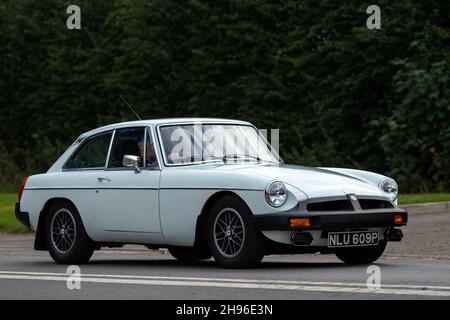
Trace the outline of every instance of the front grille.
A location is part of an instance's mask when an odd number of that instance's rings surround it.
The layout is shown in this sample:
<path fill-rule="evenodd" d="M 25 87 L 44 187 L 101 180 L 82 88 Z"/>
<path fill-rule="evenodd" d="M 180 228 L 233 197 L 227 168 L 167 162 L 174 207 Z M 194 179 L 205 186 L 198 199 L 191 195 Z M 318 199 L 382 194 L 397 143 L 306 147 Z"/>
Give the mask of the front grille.
<path fill-rule="evenodd" d="M 394 207 L 390 202 L 385 200 L 369 199 L 359 199 L 359 201 L 360 205 L 363 210 L 380 209 L 385 209 L 394 208 Z"/>
<path fill-rule="evenodd" d="M 336 200 L 320 202 L 311 203 L 307 204 L 307 210 L 311 212 L 316 211 L 352 211 L 354 210 L 350 200 L 346 199 L 347 200 Z"/>

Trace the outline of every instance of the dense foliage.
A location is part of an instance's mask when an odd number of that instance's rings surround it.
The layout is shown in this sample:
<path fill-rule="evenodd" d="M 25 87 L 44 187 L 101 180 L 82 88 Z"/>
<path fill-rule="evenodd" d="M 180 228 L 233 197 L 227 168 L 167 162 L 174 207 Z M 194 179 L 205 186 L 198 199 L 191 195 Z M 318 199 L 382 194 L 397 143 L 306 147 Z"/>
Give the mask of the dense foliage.
<path fill-rule="evenodd" d="M 49 0 L 1 0 L 0 9 L 0 189 L 14 189 L 26 174 L 44 171 L 81 132 L 109 123 L 133 119 L 133 115 L 120 101 L 118 94 L 126 96 L 143 117 L 214 116 L 249 120 L 259 128 L 280 128 L 280 153 L 287 162 L 318 166 L 339 166 L 365 169 L 390 175 L 399 181 L 402 191 L 428 191 L 449 190 L 450 184 L 450 1 L 378 0 L 382 16 L 382 30 L 366 29 L 366 8 L 371 3 L 356 1 L 310 0 L 245 0 L 215 1 L 133 0 L 75 1 Z M 66 29 L 67 6 L 75 3 L 81 7 L 82 30 Z"/>

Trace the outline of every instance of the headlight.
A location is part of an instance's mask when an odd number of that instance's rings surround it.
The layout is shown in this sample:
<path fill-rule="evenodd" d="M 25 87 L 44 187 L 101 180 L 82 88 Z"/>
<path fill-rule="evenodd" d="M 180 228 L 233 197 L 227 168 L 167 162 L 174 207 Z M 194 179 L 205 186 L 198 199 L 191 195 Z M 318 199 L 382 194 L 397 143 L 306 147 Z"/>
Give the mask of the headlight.
<path fill-rule="evenodd" d="M 287 191 L 285 186 L 282 182 L 276 181 L 270 183 L 267 187 L 265 191 L 266 200 L 268 204 L 274 207 L 279 207 L 283 205 L 286 201 L 287 199 Z"/>
<path fill-rule="evenodd" d="M 383 191 L 387 193 L 389 198 L 392 202 L 395 201 L 398 195 L 398 186 L 396 182 L 393 179 L 389 178 L 382 182 L 380 186 Z"/>

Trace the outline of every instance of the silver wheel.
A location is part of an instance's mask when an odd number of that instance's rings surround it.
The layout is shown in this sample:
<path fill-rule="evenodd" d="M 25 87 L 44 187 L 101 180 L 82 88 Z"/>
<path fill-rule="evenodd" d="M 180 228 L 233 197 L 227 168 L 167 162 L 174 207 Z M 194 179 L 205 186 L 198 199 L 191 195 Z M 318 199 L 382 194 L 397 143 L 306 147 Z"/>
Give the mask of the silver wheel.
<path fill-rule="evenodd" d="M 74 245 L 76 233 L 76 227 L 75 220 L 72 214 L 69 210 L 62 208 L 55 213 L 51 222 L 51 240 L 54 247 L 59 253 L 64 254 L 70 251 Z"/>
<path fill-rule="evenodd" d="M 218 214 L 214 222 L 214 240 L 216 247 L 222 256 L 229 258 L 233 258 L 237 256 L 242 249 L 245 239 L 245 229 L 243 221 L 238 211 L 232 208 L 223 208 Z"/>

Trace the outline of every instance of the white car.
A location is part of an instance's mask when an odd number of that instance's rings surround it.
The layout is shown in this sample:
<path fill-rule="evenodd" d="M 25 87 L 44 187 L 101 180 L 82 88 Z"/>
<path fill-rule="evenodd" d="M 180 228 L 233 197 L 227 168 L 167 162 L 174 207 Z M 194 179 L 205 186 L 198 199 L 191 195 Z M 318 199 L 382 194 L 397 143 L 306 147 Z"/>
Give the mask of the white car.
<path fill-rule="evenodd" d="M 286 165 L 256 128 L 248 122 L 222 119 L 184 118 L 137 121 L 109 125 L 82 134 L 45 173 L 28 177 L 21 186 L 15 214 L 18 220 L 36 231 L 35 250 L 47 250 L 57 263 L 68 264 L 87 263 L 95 250 L 127 244 L 141 244 L 151 248 L 167 248 L 175 258 L 182 260 L 214 258 L 222 267 L 246 267 L 258 264 L 264 255 L 286 253 L 334 253 L 345 263 L 370 263 L 381 257 L 388 241 L 400 241 L 403 235 L 399 227 L 407 224 L 407 213 L 397 207 L 398 188 L 395 180 L 379 174 L 351 169 L 320 168 Z"/>

